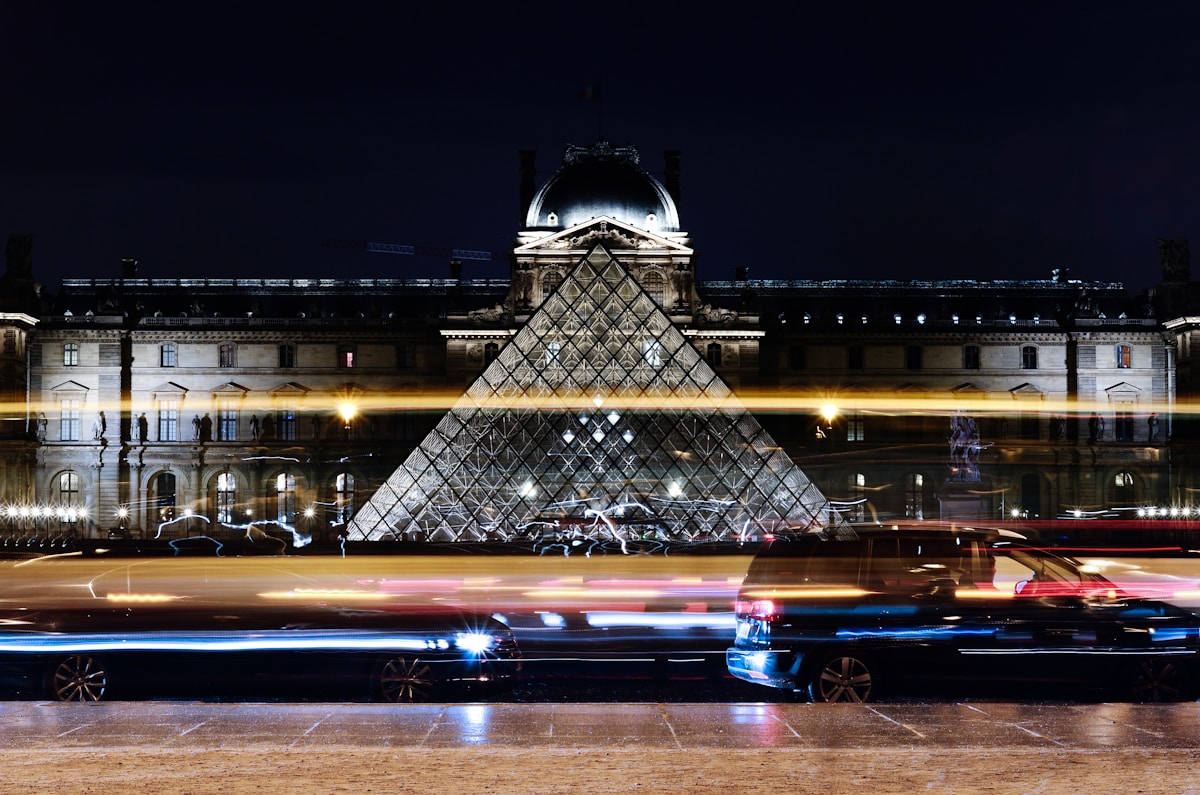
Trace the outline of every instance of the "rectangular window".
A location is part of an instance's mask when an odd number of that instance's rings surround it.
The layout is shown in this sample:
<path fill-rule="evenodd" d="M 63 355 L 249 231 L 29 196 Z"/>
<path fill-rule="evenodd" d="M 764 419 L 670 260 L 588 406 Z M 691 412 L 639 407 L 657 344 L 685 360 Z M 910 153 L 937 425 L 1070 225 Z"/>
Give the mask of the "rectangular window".
<path fill-rule="evenodd" d="M 277 412 L 277 431 L 279 440 L 293 441 L 297 439 L 297 411 L 294 406 L 286 405 Z"/>
<path fill-rule="evenodd" d="M 1124 344 L 1116 346 L 1116 368 L 1125 369 L 1131 368 L 1132 350 L 1132 346 Z"/>
<path fill-rule="evenodd" d="M 176 367 L 176 359 L 177 349 L 175 343 L 166 343 L 161 346 L 160 351 L 160 367 Z"/>
<path fill-rule="evenodd" d="M 217 416 L 217 441 L 236 441 L 238 436 L 238 412 L 234 401 L 222 401 L 218 403 Z"/>
<path fill-rule="evenodd" d="M 177 400 L 169 399 L 158 401 L 158 435 L 159 441 L 179 441 L 179 406 Z"/>
<path fill-rule="evenodd" d="M 805 348 L 800 345 L 794 345 L 789 348 L 788 355 L 788 366 L 790 370 L 797 371 L 804 370 L 806 366 Z"/>
<path fill-rule="evenodd" d="M 908 370 L 918 370 L 922 369 L 922 356 L 923 350 L 921 346 L 911 345 L 906 347 L 905 352 L 905 365 Z"/>
<path fill-rule="evenodd" d="M 861 442 L 865 440 L 864 423 L 864 416 L 862 412 L 851 412 L 846 414 L 846 429 L 848 442 Z"/>
<path fill-rule="evenodd" d="M 1113 425 L 1114 437 L 1115 441 L 1129 442 L 1134 440 L 1134 420 L 1132 411 L 1133 403 L 1123 402 L 1116 404 L 1114 412 L 1114 420 Z"/>
<path fill-rule="evenodd" d="M 63 347 L 63 366 L 78 366 L 79 360 L 79 345 L 76 343 L 66 343 Z"/>
<path fill-rule="evenodd" d="M 976 370 L 980 369 L 980 347 L 977 345 L 966 345 L 963 350 L 963 369 Z"/>
<path fill-rule="evenodd" d="M 219 368 L 231 368 L 236 367 L 236 345 L 232 343 L 224 343 L 219 346 Z"/>
<path fill-rule="evenodd" d="M 709 365 L 713 367 L 721 367 L 723 359 L 723 349 L 720 343 L 713 342 L 709 344 L 706 349 L 706 360 Z"/>
<path fill-rule="evenodd" d="M 355 350 L 354 346 L 348 345 L 343 345 L 338 347 L 337 358 L 337 366 L 340 368 L 355 368 Z"/>
<path fill-rule="evenodd" d="M 864 369 L 864 348 L 860 345 L 851 345 L 848 349 L 848 369 L 856 370 L 860 370 Z"/>
<path fill-rule="evenodd" d="M 399 369 L 413 369 L 416 365 L 416 346 L 412 344 L 401 344 L 396 347 L 396 367 Z"/>
<path fill-rule="evenodd" d="M 81 408 L 82 400 L 72 398 L 62 400 L 60 406 L 61 413 L 60 426 L 60 439 L 64 441 L 79 441 L 81 431 Z"/>
<path fill-rule="evenodd" d="M 278 366 L 281 368 L 295 368 L 295 346 L 291 344 L 282 344 L 278 346 Z"/>
<path fill-rule="evenodd" d="M 1023 346 L 1021 353 L 1021 365 L 1022 369 L 1037 369 L 1038 365 L 1038 349 L 1034 346 Z"/>

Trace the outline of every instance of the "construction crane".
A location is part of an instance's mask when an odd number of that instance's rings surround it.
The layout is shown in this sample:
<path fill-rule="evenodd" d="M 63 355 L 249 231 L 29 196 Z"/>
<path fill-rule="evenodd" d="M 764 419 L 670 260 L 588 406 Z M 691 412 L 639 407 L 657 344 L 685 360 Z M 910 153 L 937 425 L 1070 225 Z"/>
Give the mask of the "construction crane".
<path fill-rule="evenodd" d="M 338 239 L 327 239 L 322 243 L 322 247 L 329 247 L 365 251 L 371 253 L 379 253 L 399 255 L 428 256 L 464 260 L 502 262 L 508 259 L 507 253 L 436 246 L 367 242 Z"/>

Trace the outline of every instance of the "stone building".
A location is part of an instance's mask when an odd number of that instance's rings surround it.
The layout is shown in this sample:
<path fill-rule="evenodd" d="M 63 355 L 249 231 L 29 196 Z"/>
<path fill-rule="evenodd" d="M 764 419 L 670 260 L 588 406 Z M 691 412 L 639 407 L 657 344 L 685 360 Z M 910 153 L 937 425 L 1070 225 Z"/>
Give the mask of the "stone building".
<path fill-rule="evenodd" d="M 1185 252 L 1164 253 L 1164 283 L 1144 297 L 1129 298 L 1121 284 L 1081 281 L 1062 270 L 1043 280 L 868 281 L 752 279 L 750 266 L 705 263 L 730 275 L 699 271 L 680 207 L 680 157 L 667 152 L 662 179 L 647 172 L 636 149 L 601 144 L 567 148 L 561 167 L 544 185 L 536 185 L 533 153 L 521 153 L 520 197 L 527 212 L 514 240 L 509 280 L 464 279 L 455 259 L 446 279 L 145 279 L 129 259 L 120 277 L 66 280 L 49 296 L 33 280 L 31 239 L 11 237 L 1 314 L 0 385 L 5 400 L 0 516 L 11 534 L 102 536 L 112 531 L 162 538 L 270 523 L 319 540 L 347 532 L 375 538 L 358 517 L 385 484 L 396 480 L 460 401 L 490 381 L 483 377 L 525 331 L 519 357 L 513 347 L 503 368 L 527 367 L 530 384 L 598 329 L 562 310 L 576 302 L 584 262 L 604 261 L 634 310 L 605 316 L 609 341 L 654 332 L 635 352 L 612 350 L 606 369 L 572 381 L 581 391 L 651 389 L 667 371 L 711 371 L 713 392 L 727 390 L 760 429 L 743 438 L 757 456 L 726 479 L 714 458 L 695 499 L 741 503 L 743 518 L 774 511 L 777 523 L 829 513 L 834 519 L 1110 515 L 1181 502 L 1194 484 L 1178 450 L 1190 438 L 1175 406 L 1196 391 L 1189 342 L 1198 327 Z M 621 501 L 672 500 L 655 494 L 694 470 L 656 470 L 645 450 Z M 516 498 L 512 522 L 584 515 L 530 493 Z M 772 490 L 782 482 L 795 499 L 780 509 L 768 493 L 744 499 L 776 450 L 791 464 L 769 463 Z M 486 537 L 489 507 L 473 497 L 463 538 Z M 442 496 L 462 495 L 433 464 L 422 482 Z M 548 459 L 564 453 L 547 440 L 528 448 L 528 456 Z M 608 511 L 593 475 L 588 516 Z M 678 439 L 678 429 L 642 424 L 647 434 Z M 728 524 L 688 519 L 728 538 Z M 679 338 L 689 351 L 653 347 Z M 648 522 L 665 513 L 651 506 L 639 515 Z M 394 536 L 408 531 L 391 518 Z"/>

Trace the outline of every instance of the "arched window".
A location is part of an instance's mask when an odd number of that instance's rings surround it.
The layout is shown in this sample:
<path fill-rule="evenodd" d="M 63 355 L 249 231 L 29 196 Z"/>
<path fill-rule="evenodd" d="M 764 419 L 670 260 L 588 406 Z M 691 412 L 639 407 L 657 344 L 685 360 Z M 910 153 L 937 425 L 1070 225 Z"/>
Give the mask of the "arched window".
<path fill-rule="evenodd" d="M 1134 475 L 1126 470 L 1115 474 L 1113 481 L 1110 488 L 1109 501 L 1111 507 L 1129 507 L 1137 504 L 1137 487 Z"/>
<path fill-rule="evenodd" d="M 924 479 L 922 473 L 909 473 L 905 479 L 905 517 L 924 520 Z"/>
<path fill-rule="evenodd" d="M 339 473 L 336 477 L 335 485 L 336 493 L 336 523 L 347 523 L 354 514 L 355 480 L 353 475 L 348 473 Z"/>
<path fill-rule="evenodd" d="M 556 291 L 561 284 L 563 277 L 561 273 L 557 271 L 551 270 L 544 273 L 541 278 L 542 288 L 542 299 L 543 301 Z"/>
<path fill-rule="evenodd" d="M 276 502 L 276 520 L 285 523 L 291 523 L 295 521 L 296 494 L 295 489 L 295 477 L 287 473 L 281 473 L 275 478 Z"/>
<path fill-rule="evenodd" d="M 58 490 L 57 500 L 60 507 L 69 511 L 71 518 L 67 521 L 75 521 L 77 509 L 82 506 L 81 495 L 81 480 L 79 474 L 69 470 L 59 474 L 57 486 Z"/>
<path fill-rule="evenodd" d="M 236 478 L 231 472 L 218 473 L 216 484 L 216 518 L 217 522 L 233 523 L 237 494 Z"/>
<path fill-rule="evenodd" d="M 643 288 L 650 298 L 655 301 L 658 305 L 662 306 L 664 299 L 664 280 L 661 274 L 655 271 L 650 271 L 643 274 L 641 280 Z"/>
<path fill-rule="evenodd" d="M 166 472 L 158 474 L 153 482 L 153 491 L 152 500 L 161 521 L 168 521 L 174 518 L 176 503 L 176 477 L 173 473 Z"/>
<path fill-rule="evenodd" d="M 848 504 L 845 516 L 850 522 L 860 522 L 864 520 L 865 516 L 866 475 L 862 473 L 852 473 L 847 478 Z"/>

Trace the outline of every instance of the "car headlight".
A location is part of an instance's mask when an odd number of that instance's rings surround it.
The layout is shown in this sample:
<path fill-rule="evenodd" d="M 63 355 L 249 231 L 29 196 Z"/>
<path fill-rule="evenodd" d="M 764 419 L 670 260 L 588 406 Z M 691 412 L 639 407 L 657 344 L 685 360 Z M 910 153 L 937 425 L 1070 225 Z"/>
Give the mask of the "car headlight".
<path fill-rule="evenodd" d="M 481 654 L 491 649 L 495 643 L 494 639 L 491 635 L 482 633 L 458 633 L 455 637 L 455 646 L 459 649 L 474 654 Z"/>

